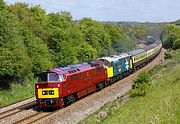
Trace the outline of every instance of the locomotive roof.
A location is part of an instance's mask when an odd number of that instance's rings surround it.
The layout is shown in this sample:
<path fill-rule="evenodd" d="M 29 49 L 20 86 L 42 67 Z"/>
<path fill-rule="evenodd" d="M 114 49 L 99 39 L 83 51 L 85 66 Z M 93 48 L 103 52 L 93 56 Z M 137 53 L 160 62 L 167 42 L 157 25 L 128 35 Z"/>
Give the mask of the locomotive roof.
<path fill-rule="evenodd" d="M 100 65 L 100 61 L 97 60 L 95 61 L 84 62 L 76 64 L 68 65 L 65 67 L 59 67 L 48 70 L 48 72 L 54 72 L 60 74 L 69 74 L 69 75 L 81 72 L 82 71 L 89 70 L 89 69 Z"/>
<path fill-rule="evenodd" d="M 109 57 L 103 57 L 99 59 L 104 59 L 110 62 L 118 60 L 124 58 L 131 56 L 130 55 L 126 53 L 122 53 L 117 55 L 112 55 Z"/>
<path fill-rule="evenodd" d="M 136 55 L 139 54 L 143 52 L 145 52 L 145 50 L 141 48 L 139 48 L 135 50 L 128 52 L 132 55 Z"/>

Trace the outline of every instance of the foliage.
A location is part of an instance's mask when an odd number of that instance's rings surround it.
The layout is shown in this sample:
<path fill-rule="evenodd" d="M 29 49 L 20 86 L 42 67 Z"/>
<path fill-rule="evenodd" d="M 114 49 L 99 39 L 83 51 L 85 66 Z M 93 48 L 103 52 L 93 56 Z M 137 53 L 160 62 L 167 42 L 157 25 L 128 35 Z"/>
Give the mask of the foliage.
<path fill-rule="evenodd" d="M 0 89 L 0 107 L 2 107 L 6 105 L 11 104 L 16 102 L 27 98 L 34 97 L 35 93 L 34 95 L 34 82 L 37 81 L 33 79 L 29 79 L 28 82 L 28 83 L 21 85 L 23 84 L 11 84 L 11 89 L 1 89 L 1 86 Z M 33 75 L 30 75 L 30 77 L 33 77 Z"/>
<path fill-rule="evenodd" d="M 17 29 L 20 25 L 16 17 L 12 14 L 7 12 L 8 11 L 4 11 L 0 13 L 0 56 L 1 65 L 0 72 L 0 82 L 6 83 L 10 83 L 14 81 L 23 82 L 26 77 L 30 71 L 28 70 L 31 70 L 31 62 L 24 45 L 22 37 Z"/>
<path fill-rule="evenodd" d="M 151 70 L 150 71 L 150 76 L 149 80 L 151 84 L 151 86 L 147 91 L 146 96 L 142 97 L 136 97 L 128 100 L 128 102 L 123 105 L 118 106 L 117 103 L 119 101 L 118 99 L 109 103 L 107 103 L 99 110 L 92 114 L 88 117 L 79 123 L 82 124 L 92 124 L 90 123 L 103 124 L 120 124 L 118 123 L 127 124 L 142 124 L 146 123 L 167 124 L 167 123 L 171 124 L 179 124 L 180 122 L 180 92 L 179 94 L 180 86 L 180 77 L 179 79 L 180 72 L 179 67 L 180 69 L 180 50 L 175 50 L 177 51 L 171 51 L 172 58 L 164 61 L 162 63 Z M 100 111 L 111 113 L 102 118 L 99 115 L 99 111 Z"/>
<path fill-rule="evenodd" d="M 142 72 L 144 73 L 139 74 L 138 78 L 134 81 L 133 81 L 131 93 L 131 95 L 130 93 L 131 97 L 141 96 L 145 96 L 148 88 L 150 84 L 149 83 L 149 74 L 146 72 Z"/>
<path fill-rule="evenodd" d="M 0 0 L 0 10 L 3 10 L 6 6 L 4 1 L 2 0 Z"/>
<path fill-rule="evenodd" d="M 104 53 L 104 50 L 112 49 L 111 48 L 110 44 L 111 46 L 110 36 L 106 33 L 108 32 L 104 31 L 103 25 L 97 22 L 98 21 L 93 21 L 93 20 L 89 18 L 85 18 L 81 20 L 79 24 L 79 28 L 81 32 L 83 35 L 83 37 L 87 43 L 91 45 L 99 54 L 102 54 L 107 55 L 107 53 Z"/>
<path fill-rule="evenodd" d="M 170 59 L 172 57 L 171 53 L 167 51 L 166 53 L 165 51 L 165 57 L 163 58 L 167 59 Z"/>
<path fill-rule="evenodd" d="M 162 34 L 162 42 L 164 47 L 170 49 L 168 48 L 172 48 L 175 41 L 179 39 L 180 37 L 180 28 L 176 27 L 176 25 L 172 24 L 168 24 Z M 178 41 L 175 43 L 178 44 Z M 177 46 L 178 48 L 178 45 Z"/>
<path fill-rule="evenodd" d="M 173 44 L 172 48 L 175 50 L 178 49 L 180 49 L 180 39 L 177 39 Z"/>
<path fill-rule="evenodd" d="M 71 64 L 98 58 L 98 57 L 116 53 L 128 51 L 136 47 L 136 37 L 134 36 L 140 37 L 141 33 L 144 33 L 145 28 L 141 26 L 137 26 L 137 28 L 131 28 L 134 33 L 132 36 L 121 27 L 113 24 L 107 23 L 101 23 L 96 21 L 89 18 L 84 18 L 78 21 L 73 21 L 70 13 L 68 12 L 48 13 L 38 5 L 34 6 L 26 3 L 22 3 L 18 2 L 14 4 L 8 5 L 2 0 L 0 0 L 0 59 L 1 63 L 0 74 L 0 87 L 6 87 L 6 83 L 9 88 L 14 82 L 26 82 L 33 75 L 35 76 L 39 73 L 55 66 L 64 66 L 68 64 Z M 134 30 L 139 30 L 139 34 L 135 35 L 136 31 Z"/>

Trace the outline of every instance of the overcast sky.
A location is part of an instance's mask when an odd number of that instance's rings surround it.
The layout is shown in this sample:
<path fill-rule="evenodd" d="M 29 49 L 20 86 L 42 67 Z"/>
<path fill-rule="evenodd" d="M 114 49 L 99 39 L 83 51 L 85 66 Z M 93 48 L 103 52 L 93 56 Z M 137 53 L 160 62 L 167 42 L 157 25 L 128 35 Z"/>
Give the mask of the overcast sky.
<path fill-rule="evenodd" d="M 180 19 L 180 0 L 4 0 L 8 3 L 14 3 L 18 1 L 34 4 L 32 5 L 39 5 L 43 8 L 49 13 L 50 12 L 54 12 L 67 11 L 71 13 L 73 17 L 73 19 L 80 19 L 84 17 L 90 17 L 95 20 L 102 21 L 134 21 L 147 22 L 145 21 L 153 22 L 174 21 L 178 19 Z"/>

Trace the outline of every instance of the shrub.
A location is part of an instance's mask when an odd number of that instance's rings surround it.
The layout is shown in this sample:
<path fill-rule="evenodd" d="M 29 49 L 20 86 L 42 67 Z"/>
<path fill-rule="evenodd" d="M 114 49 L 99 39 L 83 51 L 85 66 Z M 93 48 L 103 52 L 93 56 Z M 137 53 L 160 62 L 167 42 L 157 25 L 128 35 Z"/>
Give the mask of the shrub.
<path fill-rule="evenodd" d="M 139 74 L 138 78 L 134 81 L 133 80 L 132 88 L 130 96 L 132 97 L 141 96 L 145 96 L 146 94 L 146 92 L 149 86 L 150 86 L 149 81 L 149 74 L 146 72 L 141 72 L 143 73 Z"/>
<path fill-rule="evenodd" d="M 169 53 L 171 52 L 166 52 L 165 55 L 164 59 L 165 57 L 165 59 L 169 59 L 173 56 Z"/>
<path fill-rule="evenodd" d="M 173 48 L 172 46 L 173 50 L 179 49 L 180 47 L 180 39 L 177 39 L 173 44 Z"/>

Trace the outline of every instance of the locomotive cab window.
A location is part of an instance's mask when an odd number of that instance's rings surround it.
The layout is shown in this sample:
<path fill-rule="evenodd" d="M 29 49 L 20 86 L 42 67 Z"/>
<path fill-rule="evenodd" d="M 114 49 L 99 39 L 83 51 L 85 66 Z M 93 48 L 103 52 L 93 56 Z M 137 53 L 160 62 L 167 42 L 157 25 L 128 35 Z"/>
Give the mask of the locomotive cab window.
<path fill-rule="evenodd" d="M 59 75 L 55 73 L 43 73 L 39 75 L 38 78 L 38 82 L 61 82 L 65 80 L 65 79 L 64 75 Z"/>
<path fill-rule="evenodd" d="M 112 65 L 113 64 L 108 61 L 104 59 L 100 59 L 104 64 L 106 66 L 111 67 Z"/>
<path fill-rule="evenodd" d="M 47 82 L 47 73 L 43 73 L 39 75 L 38 78 L 38 82 Z"/>

